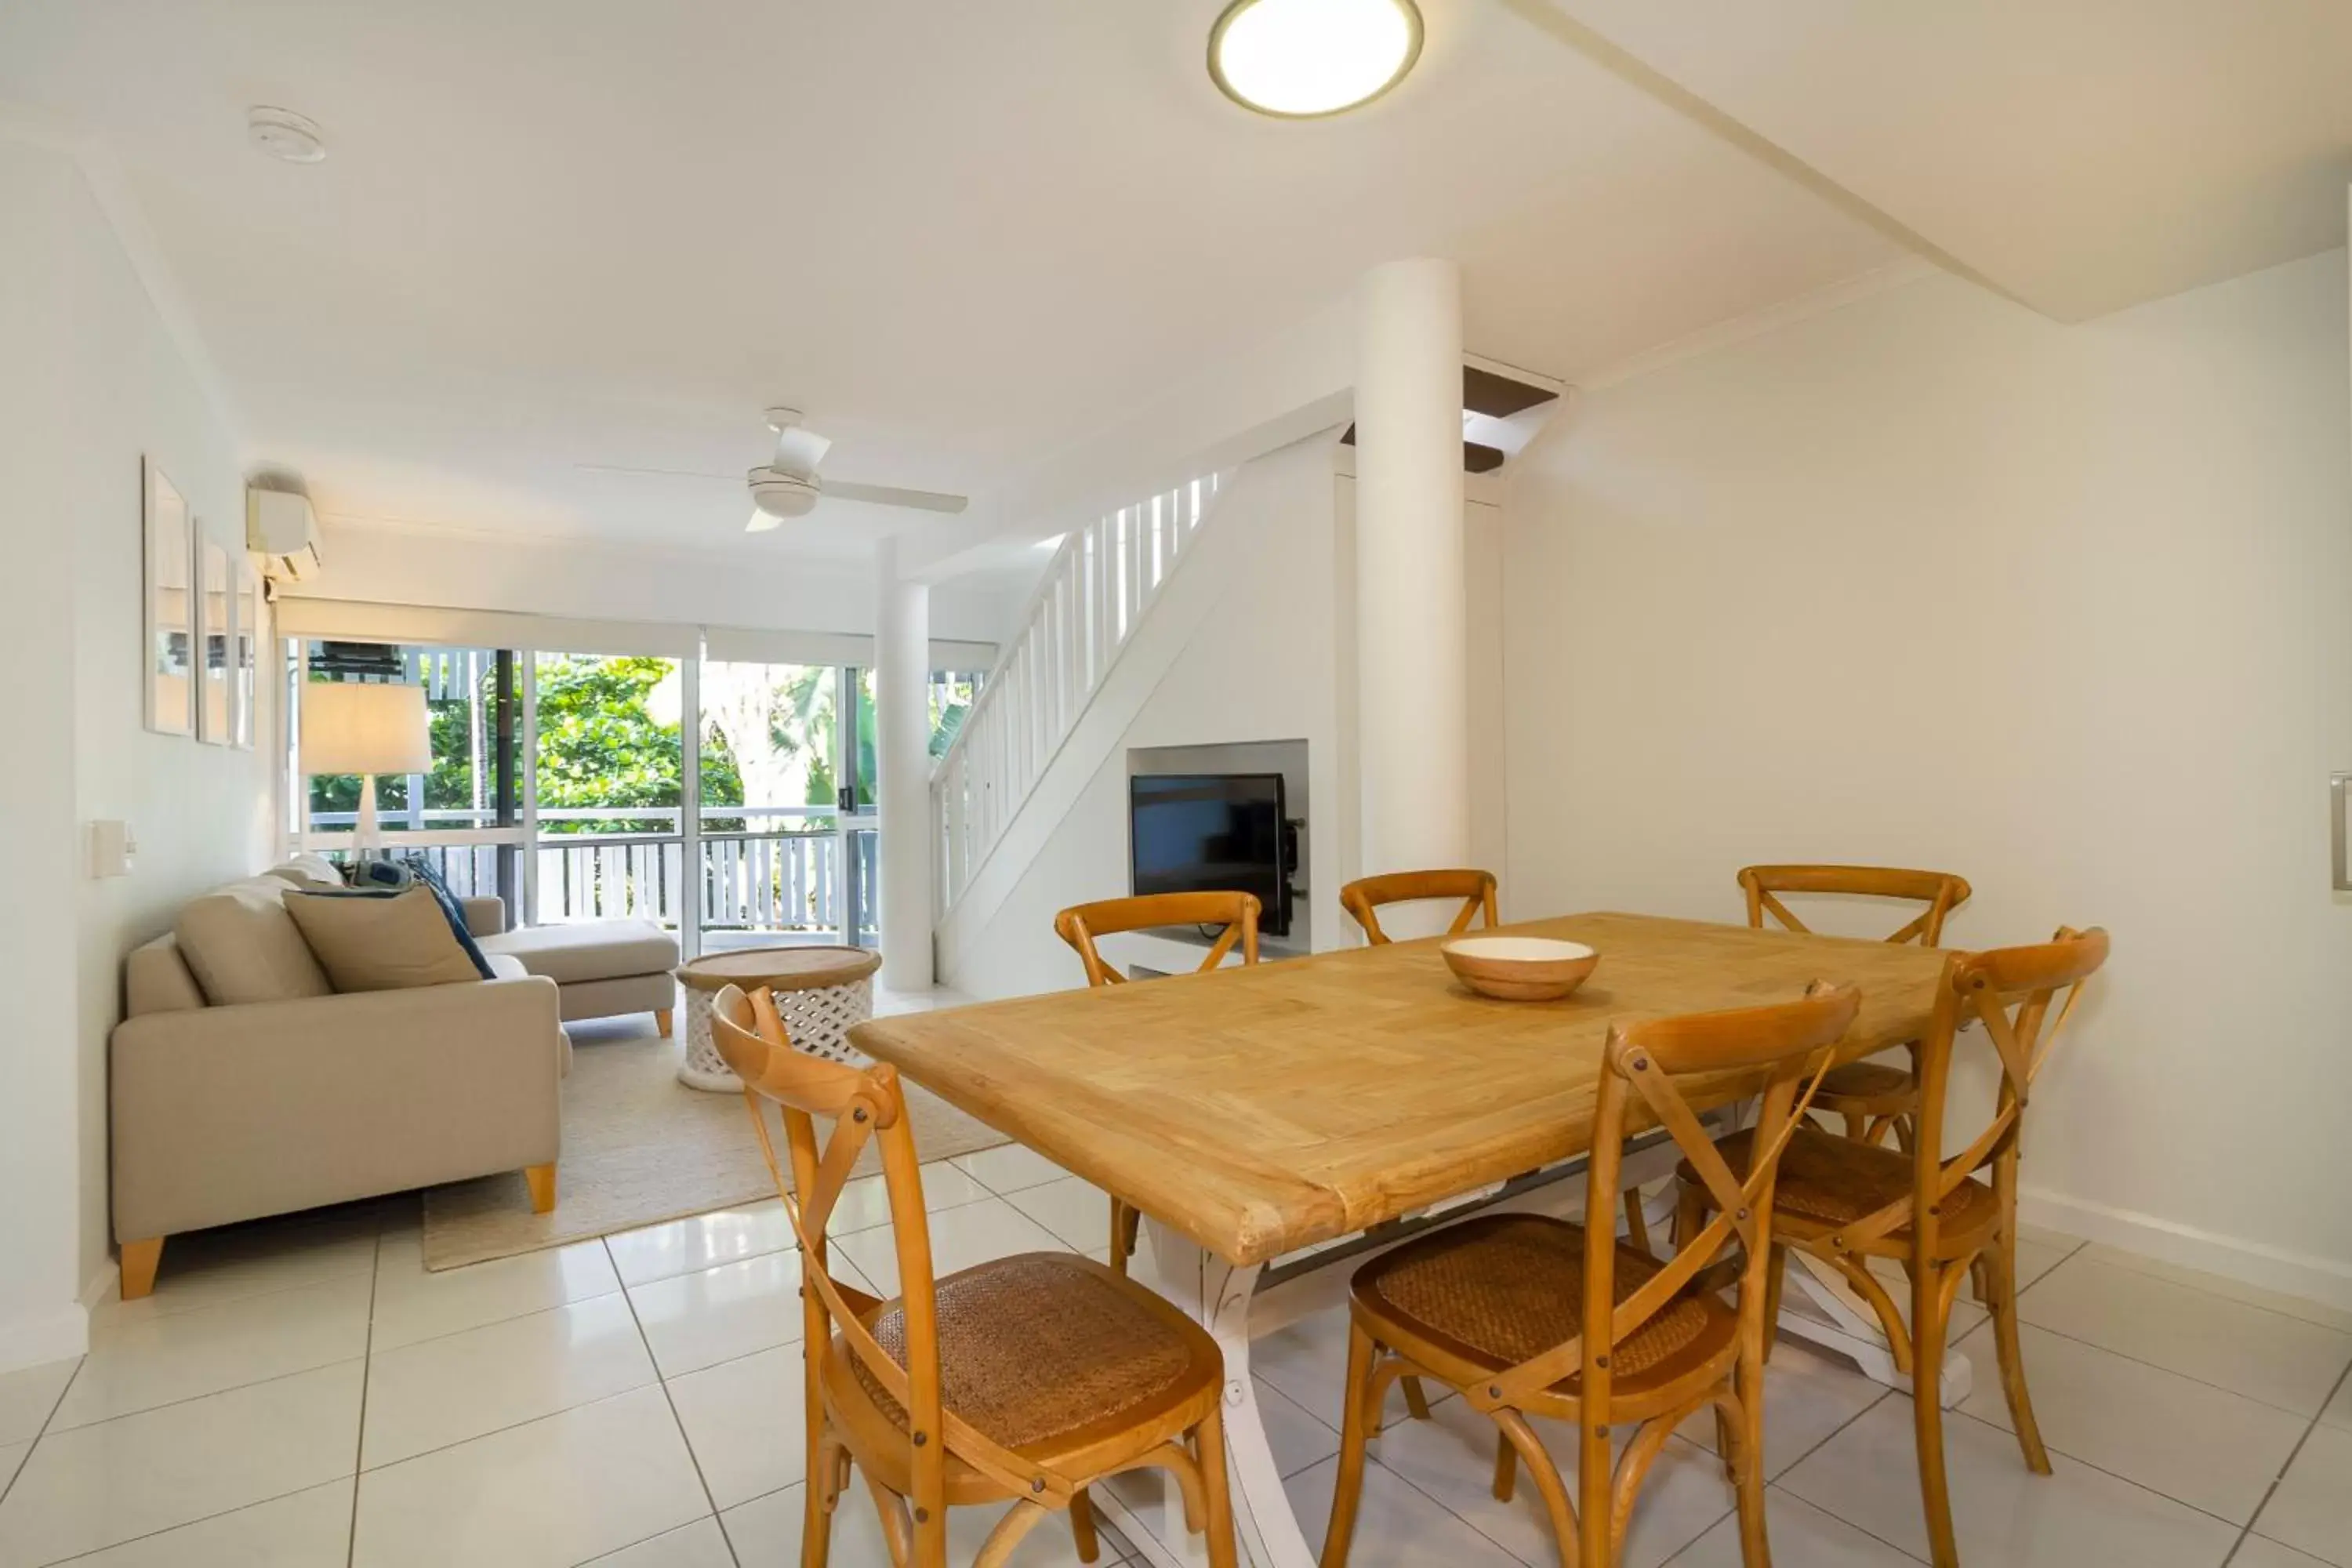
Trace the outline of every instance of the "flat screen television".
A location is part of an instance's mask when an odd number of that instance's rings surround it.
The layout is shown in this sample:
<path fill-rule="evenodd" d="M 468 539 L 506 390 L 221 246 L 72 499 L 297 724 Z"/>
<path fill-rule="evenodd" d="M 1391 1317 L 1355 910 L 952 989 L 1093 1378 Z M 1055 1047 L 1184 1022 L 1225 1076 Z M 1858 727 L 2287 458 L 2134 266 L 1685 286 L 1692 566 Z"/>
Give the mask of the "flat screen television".
<path fill-rule="evenodd" d="M 1137 895 L 1205 890 L 1238 890 L 1255 894 L 1261 903 L 1260 931 L 1273 935 L 1287 934 L 1290 918 L 1286 847 L 1284 784 L 1281 773 L 1140 775 L 1130 778 L 1130 845 L 1132 889 Z"/>

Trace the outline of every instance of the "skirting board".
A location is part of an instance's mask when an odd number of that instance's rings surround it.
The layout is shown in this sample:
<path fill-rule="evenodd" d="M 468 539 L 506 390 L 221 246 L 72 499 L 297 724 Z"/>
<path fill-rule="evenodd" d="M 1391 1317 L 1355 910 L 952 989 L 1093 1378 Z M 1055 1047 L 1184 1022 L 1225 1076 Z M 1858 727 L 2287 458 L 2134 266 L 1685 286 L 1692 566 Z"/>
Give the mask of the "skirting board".
<path fill-rule="evenodd" d="M 83 1355 L 88 1352 L 90 1312 L 88 1303 L 79 1301 L 44 1313 L 0 1323 L 0 1373 Z M 110 1289 L 113 1276 L 110 1270 L 107 1279 Z"/>
<path fill-rule="evenodd" d="M 2152 1216 L 2020 1185 L 2020 1217 L 2029 1223 L 2173 1264 L 2352 1311 L 2352 1265 L 2209 1232 Z"/>

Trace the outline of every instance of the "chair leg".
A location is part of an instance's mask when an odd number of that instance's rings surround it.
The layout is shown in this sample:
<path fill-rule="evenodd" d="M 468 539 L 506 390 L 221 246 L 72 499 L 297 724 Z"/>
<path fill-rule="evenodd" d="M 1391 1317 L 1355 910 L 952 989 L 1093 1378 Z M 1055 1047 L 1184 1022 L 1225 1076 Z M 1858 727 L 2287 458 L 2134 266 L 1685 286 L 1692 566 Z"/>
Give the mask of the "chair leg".
<path fill-rule="evenodd" d="M 1844 1135 L 1849 1139 L 1859 1142 L 1867 1142 L 1868 1120 L 1866 1113 L 1858 1110 L 1847 1110 L 1842 1112 L 1844 1127 Z"/>
<path fill-rule="evenodd" d="M 1493 1415 L 1506 1445 L 1517 1451 L 1539 1493 L 1554 1531 L 1557 1551 L 1562 1568 L 1578 1568 L 1580 1517 L 1569 1499 L 1563 1479 L 1534 1431 L 1519 1413 L 1505 1408 Z M 1610 1511 L 1605 1464 L 1602 1484 L 1597 1495 L 1588 1490 L 1583 1495 L 1587 1510 L 1595 1510 L 1605 1540 Z M 1606 1568 L 1613 1568 L 1603 1555 L 1591 1560 Z M 1605 1458 L 1608 1447 L 1605 1436 L 1600 1439 Z"/>
<path fill-rule="evenodd" d="M 1733 1472 L 1744 1568 L 1769 1568 L 1770 1559 L 1766 1520 L 1766 1488 L 1763 1442 L 1764 1371 L 1761 1354 L 1742 1355 L 1736 1370 L 1740 1427 Z"/>
<path fill-rule="evenodd" d="M 152 1293 L 165 1237 L 156 1237 L 120 1242 L 121 1298 L 124 1300 L 143 1299 Z"/>
<path fill-rule="evenodd" d="M 1507 1503 L 1514 1498 L 1517 1468 L 1515 1449 L 1507 1435 L 1498 1434 L 1492 1487 L 1493 1497 Z"/>
<path fill-rule="evenodd" d="M 2037 1475 L 2050 1475 L 2052 1468 L 2031 1402 L 2022 1359 L 2016 1309 L 2015 1271 L 2012 1237 L 2004 1234 L 1981 1258 L 1986 1278 L 1985 1304 L 1992 1313 L 2000 1378 L 2013 1425 L 2029 1469 Z"/>
<path fill-rule="evenodd" d="M 1099 1542 L 1090 1499 L 1083 1487 L 1073 1494 L 1068 1510 L 1076 1551 L 1081 1563 L 1091 1565 L 1098 1560 Z"/>
<path fill-rule="evenodd" d="M 866 1478 L 883 1531 L 886 1545 L 893 1568 L 907 1568 L 916 1553 L 912 1531 L 904 1499 L 886 1487 L 868 1469 Z"/>
<path fill-rule="evenodd" d="M 657 1035 L 666 1038 L 672 1037 L 673 1018 L 673 1010 L 669 1008 L 656 1009 L 654 1014 L 657 1027 Z"/>
<path fill-rule="evenodd" d="M 1364 1327 L 1351 1317 L 1339 1452 L 1329 1520 L 1321 1561 L 1322 1568 L 1344 1568 L 1349 1553 L 1360 1498 L 1364 1472 L 1368 1412 L 1375 1349 L 1373 1341 Z"/>
<path fill-rule="evenodd" d="M 1788 1248 L 1776 1243 L 1769 1246 L 1763 1321 L 1762 1358 L 1769 1363 L 1777 1336 L 1788 1264 Z"/>
<path fill-rule="evenodd" d="M 1221 1405 L 1213 1405 L 1195 1431 L 1194 1438 L 1205 1501 L 1205 1546 L 1211 1568 L 1236 1568 L 1236 1552 Z"/>
<path fill-rule="evenodd" d="M 1129 1259 L 1134 1250 L 1139 1217 L 1138 1213 L 1114 1195 L 1110 1200 L 1109 1247 L 1109 1265 L 1116 1273 L 1123 1277 L 1128 1274 Z"/>
<path fill-rule="evenodd" d="M 1671 1233 L 1672 1243 L 1678 1248 L 1689 1243 L 1704 1226 L 1706 1205 L 1704 1189 L 1693 1184 L 1681 1184 L 1678 1191 L 1677 1205 Z"/>
<path fill-rule="evenodd" d="M 1411 1419 L 1424 1421 L 1430 1419 L 1430 1407 L 1423 1386 L 1417 1376 L 1408 1374 L 1400 1378 Z"/>
<path fill-rule="evenodd" d="M 1643 1204 L 1643 1194 L 1638 1187 L 1626 1189 L 1622 1197 L 1627 1223 L 1628 1241 L 1637 1249 L 1646 1254 L 1654 1254 Z"/>
<path fill-rule="evenodd" d="M 832 1517 L 835 1502 L 838 1474 L 835 1445 L 818 1432 L 813 1432 L 811 1451 L 817 1457 L 809 1466 L 804 1489 L 804 1515 L 801 1559 L 802 1568 L 827 1568 Z"/>
<path fill-rule="evenodd" d="M 1579 1428 L 1579 1486 L 1577 1504 L 1580 1552 L 1572 1559 L 1563 1545 L 1562 1568 L 1576 1568 L 1579 1562 L 1592 1568 L 1616 1568 L 1616 1544 L 1612 1538 L 1613 1458 L 1606 1428 L 1585 1424 Z"/>
<path fill-rule="evenodd" d="M 557 1164 L 551 1162 L 528 1167 L 524 1170 L 533 1213 L 541 1215 L 551 1213 L 557 1205 Z"/>
<path fill-rule="evenodd" d="M 997 1521 L 974 1561 L 973 1568 L 1003 1568 L 1025 1535 L 1051 1511 L 1025 1498 L 1016 1503 Z M 941 1542 L 940 1561 L 944 1562 L 945 1522 L 943 1518 L 918 1527 L 919 1542 L 927 1530 L 935 1530 Z"/>
<path fill-rule="evenodd" d="M 1912 1271 L 1913 1394 L 1916 1447 L 1933 1568 L 1959 1568 L 1946 1470 L 1939 1392 L 1947 1328 L 1940 1268 L 1931 1263 L 1915 1257 Z"/>

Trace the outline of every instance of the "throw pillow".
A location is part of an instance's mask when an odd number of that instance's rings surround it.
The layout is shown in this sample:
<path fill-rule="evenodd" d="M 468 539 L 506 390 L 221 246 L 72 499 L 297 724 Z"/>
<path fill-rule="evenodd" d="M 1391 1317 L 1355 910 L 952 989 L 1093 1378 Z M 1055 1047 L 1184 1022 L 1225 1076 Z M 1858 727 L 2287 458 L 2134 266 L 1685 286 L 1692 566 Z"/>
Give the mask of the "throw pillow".
<path fill-rule="evenodd" d="M 478 981 L 483 978 L 452 935 L 446 919 L 428 889 L 414 888 L 400 891 L 289 891 L 285 908 L 338 993 L 387 990 Z"/>
<path fill-rule="evenodd" d="M 497 977 L 478 945 L 467 921 L 463 906 L 448 887 L 441 874 L 422 858 L 414 858 L 402 868 L 411 875 L 411 885 L 424 888 L 432 893 L 439 905 L 457 942 L 486 980 Z"/>
<path fill-rule="evenodd" d="M 174 931 L 180 953 L 211 1005 L 225 1005 L 280 1001 L 330 994 L 333 987 L 284 906 L 294 891 L 288 882 L 263 876 L 216 889 L 190 901 L 177 915 Z"/>

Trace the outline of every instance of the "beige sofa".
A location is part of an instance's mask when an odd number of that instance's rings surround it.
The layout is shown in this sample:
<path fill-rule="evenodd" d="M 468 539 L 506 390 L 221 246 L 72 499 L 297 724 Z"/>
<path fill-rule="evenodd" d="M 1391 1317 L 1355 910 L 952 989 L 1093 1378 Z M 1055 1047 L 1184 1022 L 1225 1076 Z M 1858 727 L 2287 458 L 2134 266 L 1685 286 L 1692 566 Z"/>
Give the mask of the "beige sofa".
<path fill-rule="evenodd" d="M 535 1209 L 552 1208 L 560 1145 L 559 1084 L 570 1063 L 557 984 L 508 954 L 486 954 L 498 979 L 402 990 L 335 994 L 283 906 L 285 892 L 324 873 L 299 860 L 191 901 L 171 933 L 132 951 L 125 964 L 125 1017 L 110 1037 L 112 1210 L 126 1300 L 149 1293 L 164 1238 L 183 1232 L 508 1171 L 525 1171 Z M 492 934 L 504 921 L 498 900 L 467 900 L 468 922 Z"/>

